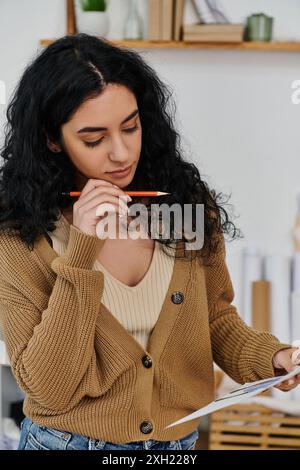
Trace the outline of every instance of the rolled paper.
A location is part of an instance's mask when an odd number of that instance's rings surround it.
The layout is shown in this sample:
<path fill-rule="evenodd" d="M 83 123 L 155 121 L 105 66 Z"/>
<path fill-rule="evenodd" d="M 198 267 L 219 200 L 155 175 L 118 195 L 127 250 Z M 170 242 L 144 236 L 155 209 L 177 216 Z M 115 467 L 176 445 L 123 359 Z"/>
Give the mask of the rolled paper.
<path fill-rule="evenodd" d="M 290 312 L 291 273 L 291 262 L 289 257 L 285 255 L 270 255 L 265 257 L 265 279 L 269 281 L 271 285 L 271 316 L 270 314 L 271 322 L 271 333 L 277 337 L 281 342 L 290 343 L 291 339 L 290 324 L 291 313 Z"/>
<path fill-rule="evenodd" d="M 262 279 L 262 259 L 257 249 L 255 248 L 246 248 L 243 252 L 243 266 L 242 270 L 243 280 L 243 287 L 242 304 L 243 318 L 246 323 L 251 326 L 252 324 L 252 282 Z"/>
<path fill-rule="evenodd" d="M 296 252 L 293 254 L 292 265 L 292 290 L 295 291 L 300 291 L 300 252 Z"/>
<path fill-rule="evenodd" d="M 270 317 L 271 321 L 271 333 L 284 343 L 291 343 L 291 307 L 290 303 L 291 283 L 291 260 L 289 256 L 279 254 L 266 256 L 265 261 L 265 279 L 271 282 L 271 294 L 270 299 L 271 313 Z M 288 392 L 283 392 L 275 388 L 272 391 L 272 397 L 282 400 L 292 399 L 292 391 Z"/>
<path fill-rule="evenodd" d="M 252 282 L 252 326 L 256 329 L 260 331 L 270 331 L 270 282 L 266 280 L 261 280 Z"/>
<path fill-rule="evenodd" d="M 296 217 L 294 229 L 293 231 L 294 247 L 295 252 L 300 252 L 300 217 L 299 213 Z M 299 204 L 300 204 L 300 200 L 298 199 L 299 200 Z"/>

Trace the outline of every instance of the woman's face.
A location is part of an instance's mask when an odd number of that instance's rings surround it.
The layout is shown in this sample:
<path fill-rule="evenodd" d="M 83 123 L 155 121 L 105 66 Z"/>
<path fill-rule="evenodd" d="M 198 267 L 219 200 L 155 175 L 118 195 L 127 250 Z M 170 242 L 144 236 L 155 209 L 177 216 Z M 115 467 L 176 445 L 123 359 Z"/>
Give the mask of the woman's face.
<path fill-rule="evenodd" d="M 142 132 L 136 99 L 133 93 L 124 86 L 115 84 L 108 84 L 104 90 L 98 97 L 87 100 L 77 110 L 70 121 L 62 126 L 62 132 L 64 149 L 75 167 L 76 175 L 77 189 L 81 191 L 88 179 L 103 179 L 123 188 L 130 184 L 134 176 L 140 156 L 142 141 Z M 124 175 L 114 175 L 112 172 L 131 167 L 129 172 Z"/>

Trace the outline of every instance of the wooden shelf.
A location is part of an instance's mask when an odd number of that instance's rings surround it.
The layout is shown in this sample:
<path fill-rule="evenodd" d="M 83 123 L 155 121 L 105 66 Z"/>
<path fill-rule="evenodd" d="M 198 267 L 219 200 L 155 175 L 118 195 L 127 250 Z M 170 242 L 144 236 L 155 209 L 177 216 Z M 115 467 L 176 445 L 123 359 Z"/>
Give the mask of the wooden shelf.
<path fill-rule="evenodd" d="M 231 43 L 210 43 L 178 41 L 154 41 L 142 40 L 138 41 L 134 40 L 108 40 L 113 44 L 125 47 L 132 48 L 152 49 L 155 48 L 162 49 L 160 48 L 173 49 L 204 49 L 227 50 L 247 50 L 270 51 L 300 52 L 300 42 L 253 42 Z M 39 41 L 42 46 L 47 46 L 56 40 L 54 39 L 43 39 Z"/>

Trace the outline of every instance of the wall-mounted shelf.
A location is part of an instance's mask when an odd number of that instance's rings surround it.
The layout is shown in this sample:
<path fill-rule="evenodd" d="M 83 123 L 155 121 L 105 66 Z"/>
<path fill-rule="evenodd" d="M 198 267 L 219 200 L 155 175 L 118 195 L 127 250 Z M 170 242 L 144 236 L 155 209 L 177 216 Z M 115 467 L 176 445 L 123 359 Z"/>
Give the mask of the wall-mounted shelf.
<path fill-rule="evenodd" d="M 270 51 L 300 52 L 300 42 L 253 42 L 231 43 L 209 43 L 197 42 L 175 41 L 150 41 L 144 40 L 138 41 L 134 40 L 130 41 L 116 40 L 108 40 L 113 44 L 125 47 L 132 48 L 152 49 L 155 48 L 162 49 L 160 48 L 171 49 L 204 49 L 227 50 L 247 50 Z M 56 40 L 54 39 L 43 39 L 39 41 L 42 46 L 47 46 Z"/>

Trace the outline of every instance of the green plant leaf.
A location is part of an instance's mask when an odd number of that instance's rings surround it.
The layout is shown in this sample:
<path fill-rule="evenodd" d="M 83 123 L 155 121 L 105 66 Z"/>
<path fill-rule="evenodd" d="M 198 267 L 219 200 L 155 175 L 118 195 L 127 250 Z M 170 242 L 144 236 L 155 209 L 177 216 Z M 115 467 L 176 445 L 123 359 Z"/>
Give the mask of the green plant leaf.
<path fill-rule="evenodd" d="M 81 7 L 83 11 L 97 11 L 102 12 L 106 11 L 107 5 L 105 0 L 81 0 Z"/>

